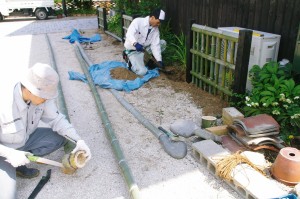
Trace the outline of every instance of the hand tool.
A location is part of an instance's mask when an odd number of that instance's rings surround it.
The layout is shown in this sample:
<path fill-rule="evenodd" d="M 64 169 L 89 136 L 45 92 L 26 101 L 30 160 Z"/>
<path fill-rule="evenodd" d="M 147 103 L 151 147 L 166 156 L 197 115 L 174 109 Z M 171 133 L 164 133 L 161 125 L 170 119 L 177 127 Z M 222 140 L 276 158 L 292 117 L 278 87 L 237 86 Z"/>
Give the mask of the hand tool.
<path fill-rule="evenodd" d="M 40 163 L 55 166 L 62 168 L 62 172 L 66 174 L 73 174 L 78 168 L 82 168 L 85 166 L 86 162 L 85 152 L 83 151 L 79 151 L 73 154 L 73 153 L 66 154 L 63 156 L 62 163 L 51 160 L 44 158 L 32 155 L 28 155 L 27 158 L 32 162 Z"/>
<path fill-rule="evenodd" d="M 159 125 L 158 129 L 165 133 L 172 141 L 180 141 L 185 142 L 186 140 L 187 139 L 177 134 L 172 133 L 174 132 L 169 132 L 160 126 Z"/>
<path fill-rule="evenodd" d="M 37 185 L 31 194 L 28 198 L 29 199 L 34 199 L 43 187 L 49 180 L 51 176 L 51 170 L 50 168 L 47 172 L 46 176 L 43 176 L 42 178 Z"/>
<path fill-rule="evenodd" d="M 148 53 L 149 52 L 145 50 L 143 51 L 144 53 L 145 59 L 147 59 L 151 60 L 157 65 L 159 70 L 164 73 L 169 74 L 173 74 L 173 71 L 169 70 L 166 70 L 165 67 L 160 64 L 152 55 Z"/>

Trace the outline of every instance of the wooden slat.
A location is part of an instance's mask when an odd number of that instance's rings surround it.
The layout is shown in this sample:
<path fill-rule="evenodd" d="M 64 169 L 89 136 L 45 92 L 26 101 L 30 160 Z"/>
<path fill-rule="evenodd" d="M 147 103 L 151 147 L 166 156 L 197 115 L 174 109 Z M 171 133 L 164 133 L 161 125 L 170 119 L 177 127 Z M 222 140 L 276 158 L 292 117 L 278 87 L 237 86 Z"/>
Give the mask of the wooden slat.
<path fill-rule="evenodd" d="M 260 0 L 256 0 L 254 20 L 253 29 L 258 30 L 259 30 L 261 19 L 264 16 L 261 16 L 262 4 L 263 2 Z"/>
<path fill-rule="evenodd" d="M 282 31 L 281 31 L 283 35 L 282 34 L 281 40 L 279 52 L 282 53 L 282 51 L 290 52 L 291 49 L 290 48 L 288 41 L 289 39 L 289 34 L 291 26 L 292 18 L 293 14 L 294 13 L 290 11 L 292 11 L 295 3 L 294 2 L 296 1 L 288 1 L 285 8 L 286 10 L 284 17 L 284 24 L 282 26 Z M 295 50 L 293 49 L 291 50 L 293 51 Z"/>
<path fill-rule="evenodd" d="M 247 1 L 242 1 L 243 5 L 243 9 L 242 20 L 240 28 L 241 27 L 247 27 L 248 23 L 249 18 L 248 20 L 249 14 L 248 16 L 249 10 L 249 2 L 250 4 L 249 0 Z"/>
<path fill-rule="evenodd" d="M 268 15 L 267 30 L 266 28 L 267 32 L 272 32 L 274 31 L 274 27 L 276 16 L 277 12 L 276 14 L 277 4 L 277 0 L 271 0 L 270 2 Z"/>
<path fill-rule="evenodd" d="M 264 31 L 268 32 L 267 27 L 268 23 L 269 11 L 270 0 L 266 0 L 262 1 L 261 17 L 260 22 L 260 27 L 262 28 L 259 28 L 263 31 Z"/>
<path fill-rule="evenodd" d="M 247 28 L 253 29 L 254 24 L 255 10 L 255 4 L 256 0 L 249 0 L 249 6 L 248 21 Z"/>
<path fill-rule="evenodd" d="M 277 3 L 277 9 L 276 13 L 277 13 L 274 26 L 275 26 L 274 29 L 274 33 L 279 34 L 281 32 L 282 28 L 282 26 L 284 18 L 285 2 L 285 0 L 278 0 Z"/>

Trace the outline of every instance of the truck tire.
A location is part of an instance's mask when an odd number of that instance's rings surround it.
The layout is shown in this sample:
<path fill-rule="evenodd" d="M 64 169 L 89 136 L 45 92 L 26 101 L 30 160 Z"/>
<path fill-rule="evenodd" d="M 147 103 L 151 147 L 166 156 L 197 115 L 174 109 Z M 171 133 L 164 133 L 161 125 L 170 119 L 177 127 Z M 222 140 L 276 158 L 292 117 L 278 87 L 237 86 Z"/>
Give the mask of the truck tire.
<path fill-rule="evenodd" d="M 48 12 L 45 10 L 47 9 L 41 8 L 37 9 L 36 8 L 35 15 L 38 20 L 44 20 L 48 18 Z"/>

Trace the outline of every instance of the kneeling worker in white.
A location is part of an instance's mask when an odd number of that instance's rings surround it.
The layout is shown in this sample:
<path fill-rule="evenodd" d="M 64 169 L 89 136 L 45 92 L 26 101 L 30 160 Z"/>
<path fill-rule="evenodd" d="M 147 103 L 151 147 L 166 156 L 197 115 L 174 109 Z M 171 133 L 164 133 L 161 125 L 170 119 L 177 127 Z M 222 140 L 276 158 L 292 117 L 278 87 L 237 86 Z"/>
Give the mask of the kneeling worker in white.
<path fill-rule="evenodd" d="M 144 18 L 136 18 L 133 20 L 128 28 L 126 35 L 126 39 L 124 44 L 125 50 L 124 52 L 128 58 L 128 67 L 134 72 L 138 75 L 145 75 L 148 69 L 145 65 L 144 60 L 144 52 L 145 50 L 149 53 L 153 55 L 153 56 L 160 66 L 163 66 L 162 57 L 161 53 L 164 49 L 167 43 L 163 40 L 160 40 L 160 35 L 159 28 L 160 24 L 165 18 L 165 12 L 160 9 L 155 9 L 150 15 Z"/>

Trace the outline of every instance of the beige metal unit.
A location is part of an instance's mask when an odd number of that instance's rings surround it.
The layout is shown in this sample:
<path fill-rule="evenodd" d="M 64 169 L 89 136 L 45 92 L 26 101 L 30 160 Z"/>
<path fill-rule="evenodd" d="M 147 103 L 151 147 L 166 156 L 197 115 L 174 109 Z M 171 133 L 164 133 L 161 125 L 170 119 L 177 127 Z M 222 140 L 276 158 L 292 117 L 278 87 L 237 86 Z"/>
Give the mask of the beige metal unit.
<path fill-rule="evenodd" d="M 265 64 L 271 61 L 277 61 L 278 54 L 281 36 L 280 35 L 254 30 L 252 30 L 253 32 L 249 62 L 248 72 L 253 66 L 254 65 L 258 65 L 261 67 Z M 232 35 L 238 37 L 239 33 L 239 30 L 242 30 L 246 28 L 236 27 L 219 27 L 218 29 L 231 34 Z M 248 77 L 246 88 L 247 90 L 251 90 L 252 89 L 250 81 Z"/>

